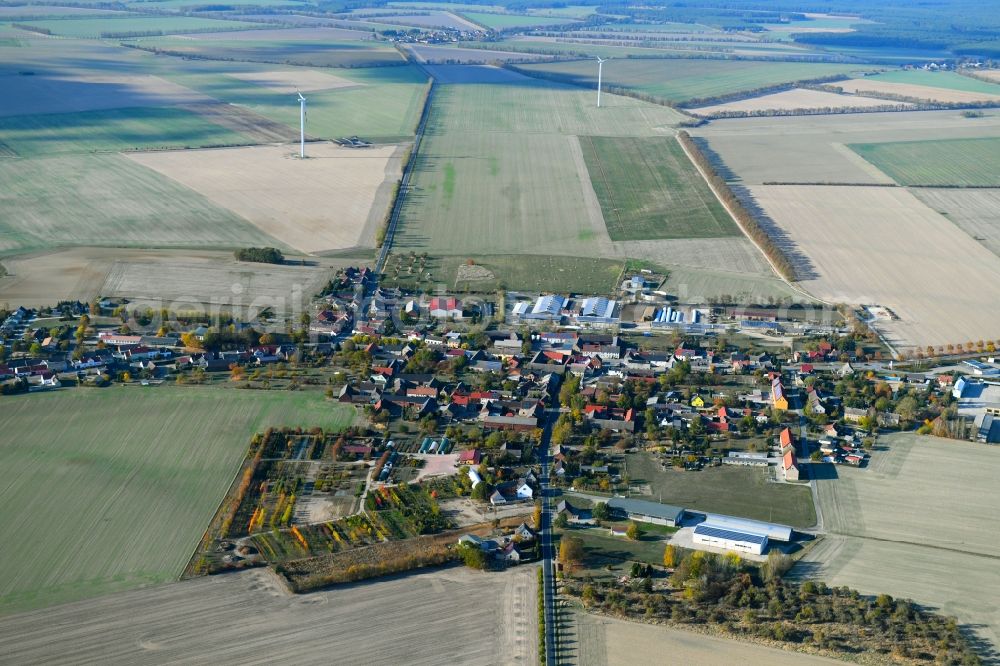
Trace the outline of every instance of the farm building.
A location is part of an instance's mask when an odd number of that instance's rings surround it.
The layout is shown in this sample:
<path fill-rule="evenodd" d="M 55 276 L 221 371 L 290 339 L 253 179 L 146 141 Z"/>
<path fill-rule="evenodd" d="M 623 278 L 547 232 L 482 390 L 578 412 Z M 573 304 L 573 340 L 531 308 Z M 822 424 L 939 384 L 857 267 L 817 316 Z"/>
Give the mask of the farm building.
<path fill-rule="evenodd" d="M 604 297 L 593 297 L 584 299 L 581 303 L 579 312 L 576 317 L 577 321 L 582 324 L 608 325 L 617 323 L 619 318 L 617 301 L 611 300 Z"/>
<path fill-rule="evenodd" d="M 702 524 L 708 524 L 731 531 L 762 535 L 773 541 L 787 542 L 792 539 L 793 531 L 791 527 L 785 525 L 718 514 L 705 514 L 705 520 Z"/>
<path fill-rule="evenodd" d="M 567 300 L 565 297 L 554 295 L 547 295 L 545 296 L 540 296 L 536 301 L 530 312 L 527 311 L 522 314 L 522 319 L 545 321 L 559 321 L 562 317 L 562 311 L 566 304 Z"/>
<path fill-rule="evenodd" d="M 483 419 L 483 428 L 489 430 L 531 431 L 538 427 L 538 419 L 531 417 L 505 416 L 488 416 Z"/>
<path fill-rule="evenodd" d="M 768 457 L 767 453 L 759 452 L 752 452 L 732 451 L 728 453 L 727 457 L 722 460 L 723 464 L 741 466 L 762 466 L 766 467 L 768 464 Z"/>
<path fill-rule="evenodd" d="M 608 508 L 613 517 L 628 519 L 640 522 L 671 526 L 677 526 L 683 518 L 685 512 L 683 508 L 655 502 L 622 498 L 612 498 L 607 502 Z"/>
<path fill-rule="evenodd" d="M 563 500 L 558 503 L 556 511 L 556 515 L 566 514 L 568 524 L 579 525 L 595 525 L 597 521 L 593 518 L 591 510 L 586 509 L 582 509 L 572 506 L 567 500 Z"/>
<path fill-rule="evenodd" d="M 761 556 L 768 546 L 768 539 L 766 535 L 743 531 L 739 531 L 718 526 L 706 522 L 695 526 L 693 533 L 693 544 L 723 549 L 728 551 L 743 552 Z"/>
<path fill-rule="evenodd" d="M 462 311 L 459 301 L 453 297 L 436 297 L 430 300 L 429 311 L 430 316 L 434 318 L 445 319 L 449 318 L 458 319 L 462 319 Z"/>

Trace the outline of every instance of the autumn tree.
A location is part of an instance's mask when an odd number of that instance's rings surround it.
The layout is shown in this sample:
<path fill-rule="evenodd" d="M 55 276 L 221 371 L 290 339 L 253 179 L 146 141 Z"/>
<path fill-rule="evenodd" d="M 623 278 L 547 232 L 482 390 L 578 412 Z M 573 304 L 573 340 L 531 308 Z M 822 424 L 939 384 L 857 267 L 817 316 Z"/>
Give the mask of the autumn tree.
<path fill-rule="evenodd" d="M 579 566 L 583 562 L 584 554 L 583 542 L 579 537 L 563 536 L 560 541 L 559 556 L 560 561 L 567 570 L 571 570 Z"/>
<path fill-rule="evenodd" d="M 665 548 L 663 558 L 663 565 L 668 568 L 672 568 L 675 567 L 678 559 L 678 555 L 676 546 L 672 544 L 668 544 Z"/>

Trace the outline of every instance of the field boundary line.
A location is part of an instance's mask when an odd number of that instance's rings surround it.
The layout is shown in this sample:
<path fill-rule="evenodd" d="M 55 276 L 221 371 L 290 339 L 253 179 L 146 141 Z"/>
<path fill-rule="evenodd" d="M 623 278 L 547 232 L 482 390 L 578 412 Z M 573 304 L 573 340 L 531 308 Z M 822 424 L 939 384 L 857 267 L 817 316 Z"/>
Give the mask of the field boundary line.
<path fill-rule="evenodd" d="M 765 259 L 777 277 L 794 291 L 810 299 L 832 307 L 836 307 L 836 304 L 816 297 L 789 281 L 777 268 L 773 261 L 763 249 L 757 241 L 748 234 L 732 209 L 720 195 L 700 165 L 692 156 L 684 142 L 680 140 L 675 133 L 675 138 L 688 159 L 697 170 L 703 180 L 743 234 L 749 240 Z"/>

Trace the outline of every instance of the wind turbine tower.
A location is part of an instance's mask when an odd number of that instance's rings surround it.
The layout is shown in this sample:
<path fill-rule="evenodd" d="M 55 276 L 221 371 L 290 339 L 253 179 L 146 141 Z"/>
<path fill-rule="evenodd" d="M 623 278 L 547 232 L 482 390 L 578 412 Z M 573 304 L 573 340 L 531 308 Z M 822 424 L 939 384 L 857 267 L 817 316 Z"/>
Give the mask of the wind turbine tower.
<path fill-rule="evenodd" d="M 599 57 L 596 57 L 599 66 L 598 73 L 597 100 L 597 107 L 600 108 L 601 93 L 602 79 L 602 72 L 603 64 L 606 60 Z"/>
<path fill-rule="evenodd" d="M 305 158 L 305 133 L 306 103 L 306 98 L 299 92 L 297 92 L 300 105 L 300 158 Z"/>

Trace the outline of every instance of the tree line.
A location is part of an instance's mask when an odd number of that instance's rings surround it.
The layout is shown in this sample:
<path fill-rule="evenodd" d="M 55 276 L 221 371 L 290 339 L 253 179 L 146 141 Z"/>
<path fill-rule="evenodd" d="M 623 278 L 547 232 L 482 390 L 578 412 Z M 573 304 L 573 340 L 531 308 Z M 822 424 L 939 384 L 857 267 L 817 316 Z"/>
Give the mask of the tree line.
<path fill-rule="evenodd" d="M 703 153 L 687 132 L 682 130 L 677 134 L 678 140 L 691 156 L 693 162 L 703 170 L 710 186 L 733 214 L 734 218 L 745 234 L 755 241 L 783 278 L 789 281 L 796 281 L 796 275 L 794 264 L 781 247 L 779 247 L 758 222 L 715 169 L 711 162 Z"/>

